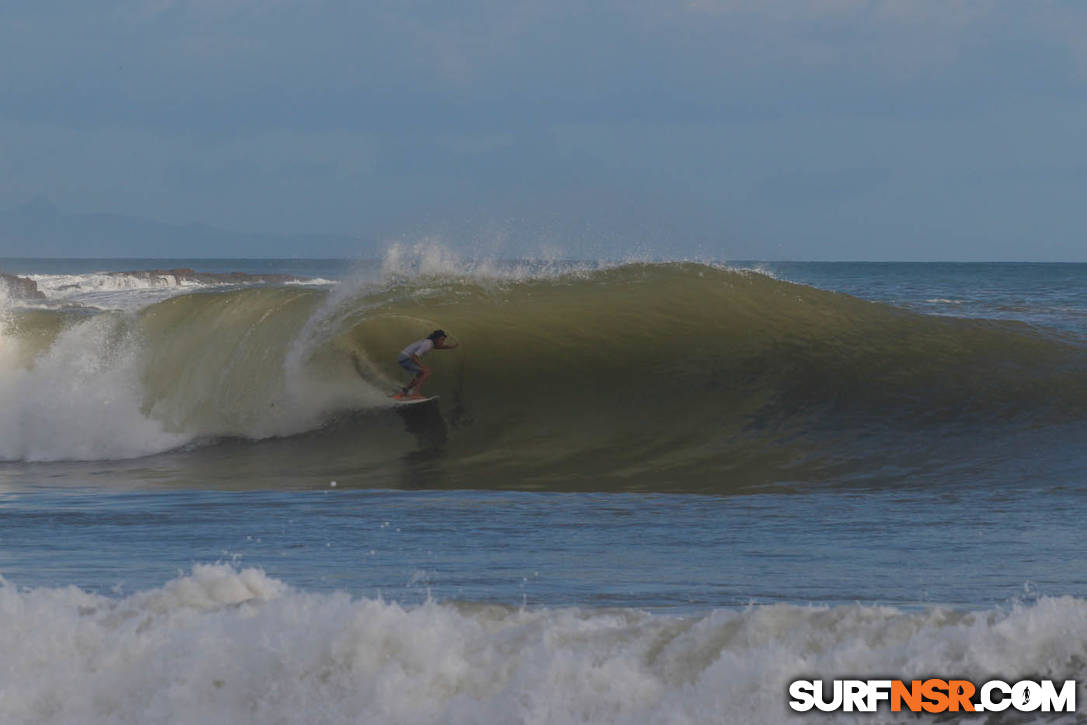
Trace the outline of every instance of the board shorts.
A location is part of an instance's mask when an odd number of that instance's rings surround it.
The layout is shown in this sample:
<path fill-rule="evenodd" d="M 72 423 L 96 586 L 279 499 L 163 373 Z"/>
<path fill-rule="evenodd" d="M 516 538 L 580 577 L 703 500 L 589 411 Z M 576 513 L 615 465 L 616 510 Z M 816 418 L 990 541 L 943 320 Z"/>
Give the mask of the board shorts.
<path fill-rule="evenodd" d="M 407 371 L 415 375 L 421 374 L 424 371 L 408 356 L 400 356 L 397 361 L 400 366 Z"/>

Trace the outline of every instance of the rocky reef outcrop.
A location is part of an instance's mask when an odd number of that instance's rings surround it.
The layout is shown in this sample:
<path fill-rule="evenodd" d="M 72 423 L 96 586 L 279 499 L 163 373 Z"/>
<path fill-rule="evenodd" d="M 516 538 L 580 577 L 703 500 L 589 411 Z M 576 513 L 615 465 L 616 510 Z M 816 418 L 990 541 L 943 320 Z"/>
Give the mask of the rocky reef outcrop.
<path fill-rule="evenodd" d="M 3 273 L 0 273 L 0 288 L 6 288 L 8 294 L 17 299 L 45 299 L 46 295 L 39 290 L 37 282 L 31 279 Z"/>

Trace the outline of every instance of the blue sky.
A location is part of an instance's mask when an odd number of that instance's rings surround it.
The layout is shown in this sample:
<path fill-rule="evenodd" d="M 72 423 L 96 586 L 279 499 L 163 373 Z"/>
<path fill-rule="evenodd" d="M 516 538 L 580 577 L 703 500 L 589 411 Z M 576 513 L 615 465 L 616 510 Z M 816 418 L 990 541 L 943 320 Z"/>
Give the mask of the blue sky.
<path fill-rule="evenodd" d="M 1087 3 L 1052 0 L 691 0 L 684 2 L 535 0 L 371 0 L 6 0 L 0 12 L 0 209 L 45 196 L 66 211 L 127 214 L 179 224 L 201 222 L 239 231 L 336 234 L 369 240 L 433 240 L 498 254 L 641 255 L 761 259 L 990 260 L 1087 261 Z M 350 255 L 350 248 L 294 249 L 288 238 L 268 256 Z"/>

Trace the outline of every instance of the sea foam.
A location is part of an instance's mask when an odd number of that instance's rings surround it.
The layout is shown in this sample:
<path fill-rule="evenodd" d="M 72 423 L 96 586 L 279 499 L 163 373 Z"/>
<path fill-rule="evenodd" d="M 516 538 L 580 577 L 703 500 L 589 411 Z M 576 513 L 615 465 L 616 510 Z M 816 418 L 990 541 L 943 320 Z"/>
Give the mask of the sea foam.
<path fill-rule="evenodd" d="M 103 314 L 77 322 L 61 332 L 48 350 L 37 356 L 29 369 L 19 364 L 19 340 L 12 334 L 15 321 L 0 308 L 0 460 L 46 461 L 51 460 L 127 458 L 163 451 L 184 444 L 190 437 L 166 432 L 159 423 L 147 417 L 141 409 L 141 347 L 122 319 Z"/>
<path fill-rule="evenodd" d="M 628 609 L 522 608 L 432 602 L 410 607 L 381 600 L 297 590 L 259 570 L 199 564 L 162 587 L 117 598 L 92 594 L 74 587 L 22 589 L 0 579 L 0 721 L 7 723 L 571 723 L 777 723 L 791 720 L 786 701 L 787 681 L 800 677 L 953 675 L 973 679 L 1082 678 L 1087 646 L 1087 601 L 1066 596 L 979 612 L 932 609 L 913 612 L 878 606 L 809 607 L 778 604 L 679 617 Z"/>

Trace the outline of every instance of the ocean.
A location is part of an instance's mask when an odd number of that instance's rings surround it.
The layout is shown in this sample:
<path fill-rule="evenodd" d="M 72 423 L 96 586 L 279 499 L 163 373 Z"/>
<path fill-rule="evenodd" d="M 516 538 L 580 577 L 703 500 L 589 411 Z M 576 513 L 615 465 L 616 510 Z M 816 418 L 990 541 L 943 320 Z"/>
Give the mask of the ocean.
<path fill-rule="evenodd" d="M 0 284 L 0 723 L 583 723 L 957 722 L 960 715 L 803 714 L 789 708 L 788 683 L 803 678 L 1077 679 L 1080 713 L 961 715 L 963 722 L 1075 722 L 1087 708 L 1087 264 L 787 263 L 704 260 L 477 260 L 433 247 L 393 247 L 382 260 L 0 259 L 0 272 L 33 280 L 41 294 L 27 298 Z M 435 403 L 396 407 L 389 397 L 403 382 L 396 353 L 438 327 L 460 347 L 427 354 Z"/>

